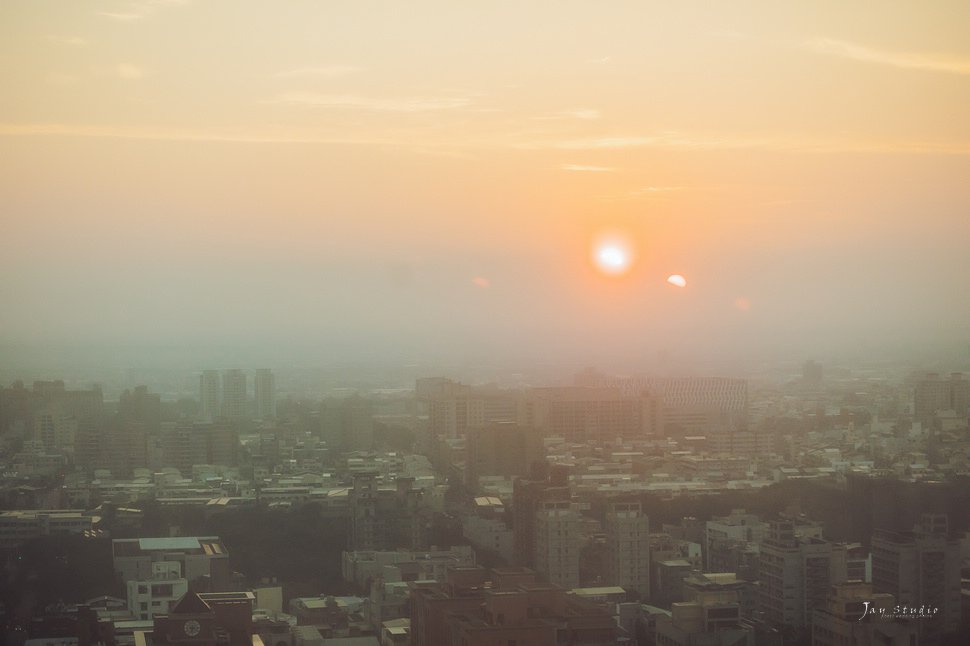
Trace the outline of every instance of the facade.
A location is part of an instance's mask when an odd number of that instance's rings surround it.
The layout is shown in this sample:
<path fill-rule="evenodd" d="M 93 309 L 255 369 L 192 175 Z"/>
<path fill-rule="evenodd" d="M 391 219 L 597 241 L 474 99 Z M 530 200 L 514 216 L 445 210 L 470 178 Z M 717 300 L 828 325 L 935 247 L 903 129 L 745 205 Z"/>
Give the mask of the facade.
<path fill-rule="evenodd" d="M 931 426 L 937 411 L 952 411 L 958 416 L 965 420 L 970 409 L 970 380 L 965 379 L 963 373 L 952 373 L 946 380 L 936 373 L 929 373 L 921 380 L 916 383 L 914 391 L 914 419 L 927 427 Z"/>
<path fill-rule="evenodd" d="M 529 472 L 532 462 L 545 458 L 540 433 L 534 428 L 523 427 L 511 422 L 493 423 L 483 427 L 467 429 L 465 435 L 466 461 L 466 485 L 477 492 L 479 476 L 526 476 Z"/>
<path fill-rule="evenodd" d="M 605 521 L 606 547 L 605 580 L 608 584 L 621 587 L 630 592 L 636 592 L 643 601 L 650 598 L 650 548 L 649 519 L 643 511 L 640 502 L 614 502 L 609 504 Z"/>
<path fill-rule="evenodd" d="M 132 614 L 142 620 L 150 620 L 157 614 L 163 614 L 168 613 L 178 600 L 182 598 L 188 590 L 188 581 L 181 576 L 181 563 L 174 561 L 161 561 L 152 563 L 152 576 L 144 580 L 127 580 L 127 607 Z"/>
<path fill-rule="evenodd" d="M 872 538 L 872 584 L 875 591 L 893 596 L 899 606 L 936 608 L 938 612 L 933 619 L 918 622 L 921 644 L 936 644 L 943 635 L 959 630 L 961 618 L 961 586 L 960 569 L 962 561 L 959 541 L 949 537 L 946 517 L 939 515 L 925 515 L 914 532 L 897 533 L 877 530 Z"/>
<path fill-rule="evenodd" d="M 915 621 L 883 619 L 877 611 L 893 612 L 894 600 L 892 595 L 873 592 L 871 585 L 861 582 L 851 582 L 833 586 L 824 606 L 814 610 L 812 634 L 812 646 L 908 646 L 919 643 Z"/>
<path fill-rule="evenodd" d="M 641 439 L 654 436 L 659 430 L 658 421 L 659 405 L 656 399 L 648 395 L 633 396 L 623 395 L 618 389 L 576 386 L 564 387 L 532 388 L 521 403 L 519 410 L 519 425 L 538 428 L 543 435 L 559 436 L 570 442 L 584 442 L 588 440 L 613 441 L 619 439 Z"/>
<path fill-rule="evenodd" d="M 413 478 L 398 477 L 393 488 L 381 488 L 373 476 L 364 474 L 354 477 L 353 488 L 347 493 L 350 516 L 350 547 L 354 550 L 391 550 L 400 548 L 419 549 L 425 546 L 424 521 L 421 507 L 422 491 L 413 487 Z"/>
<path fill-rule="evenodd" d="M 205 370 L 200 377 L 200 414 L 202 419 L 210 421 L 222 415 L 222 388 L 219 373 L 215 370 Z"/>
<path fill-rule="evenodd" d="M 568 589 L 580 587 L 579 569 L 581 540 L 580 532 L 581 524 L 581 515 L 574 505 L 568 500 L 540 502 L 536 511 L 535 530 L 535 570 L 549 583 Z"/>
<path fill-rule="evenodd" d="M 85 515 L 78 511 L 66 510 L 16 510 L 12 511 L 0 511 L 0 550 L 11 549 L 36 537 L 54 535 L 82 535 L 92 529 L 92 517 Z"/>
<path fill-rule="evenodd" d="M 212 589 L 223 589 L 229 583 L 231 576 L 228 553 L 218 537 L 173 537 L 167 538 L 116 539 L 112 541 L 112 551 L 114 568 L 124 582 L 150 580 L 155 574 L 155 563 L 176 563 L 179 567 L 179 575 L 190 583 L 200 579 L 207 578 Z"/>
<path fill-rule="evenodd" d="M 275 376 L 270 369 L 256 369 L 254 384 L 255 394 L 255 408 L 256 418 L 262 420 L 268 420 L 276 418 L 276 389 Z"/>
<path fill-rule="evenodd" d="M 240 420 L 249 417 L 248 392 L 248 381 L 246 373 L 239 369 L 224 370 L 222 381 L 222 415 L 232 420 Z"/>
<path fill-rule="evenodd" d="M 818 537 L 796 534 L 796 521 L 784 519 L 770 522 L 765 538 L 760 549 L 760 563 L 759 572 L 760 582 L 759 607 L 765 614 L 766 620 L 777 626 L 791 627 L 796 630 L 806 630 L 810 625 L 814 609 L 823 605 L 829 593 L 832 582 L 831 573 L 832 545 Z"/>

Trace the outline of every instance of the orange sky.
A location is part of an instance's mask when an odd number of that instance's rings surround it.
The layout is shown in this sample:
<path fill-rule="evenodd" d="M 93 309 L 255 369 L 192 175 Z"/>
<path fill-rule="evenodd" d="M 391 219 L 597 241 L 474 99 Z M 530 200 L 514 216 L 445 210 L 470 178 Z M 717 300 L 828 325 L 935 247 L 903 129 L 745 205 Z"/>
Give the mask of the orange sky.
<path fill-rule="evenodd" d="M 970 340 L 970 181 L 970 7 L 965 3 L 897 3 L 399 2 L 252 2 L 240 0 L 155 0 L 71 2 L 11 0 L 0 5 L 0 203 L 2 207 L 0 343 L 303 343 L 392 350 L 408 357 L 430 352 L 534 353 L 594 361 L 601 356 L 631 360 L 667 348 L 788 347 L 795 354 L 821 353 L 873 337 L 897 345 Z M 597 275 L 589 263 L 589 242 L 604 229 L 625 230 L 637 246 L 637 263 L 621 280 Z M 680 291 L 664 282 L 671 273 L 685 274 L 690 284 Z"/>

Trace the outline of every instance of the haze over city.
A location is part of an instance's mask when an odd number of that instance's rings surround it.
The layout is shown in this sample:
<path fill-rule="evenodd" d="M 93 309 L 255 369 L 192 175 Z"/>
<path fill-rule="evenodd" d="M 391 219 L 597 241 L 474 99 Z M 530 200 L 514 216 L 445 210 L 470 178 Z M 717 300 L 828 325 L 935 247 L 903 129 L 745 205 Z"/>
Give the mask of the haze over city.
<path fill-rule="evenodd" d="M 966 3 L 850 5 L 839 3 L 511 3 L 255 2 L 135 0 L 128 2 L 6 2 L 0 12 L 0 68 L 5 88 L 0 104 L 0 202 L 3 206 L 0 341 L 9 357 L 44 348 L 123 347 L 228 347 L 265 357 L 277 352 L 326 360 L 562 362 L 577 366 L 599 362 L 632 372 L 660 353 L 718 358 L 872 355 L 968 354 L 970 303 L 962 294 L 969 271 L 970 41 Z M 611 232 L 624 236 L 632 254 L 625 272 L 612 276 L 592 263 L 595 239 Z M 685 276 L 686 288 L 665 282 L 672 273 Z"/>

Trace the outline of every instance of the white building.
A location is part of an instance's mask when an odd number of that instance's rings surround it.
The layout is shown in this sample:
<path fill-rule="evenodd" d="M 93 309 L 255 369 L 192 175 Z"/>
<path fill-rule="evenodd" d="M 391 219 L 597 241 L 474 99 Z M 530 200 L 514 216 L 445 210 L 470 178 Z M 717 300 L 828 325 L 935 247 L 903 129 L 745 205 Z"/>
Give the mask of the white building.
<path fill-rule="evenodd" d="M 129 611 L 135 616 L 143 620 L 152 619 L 155 614 L 167 614 L 171 608 L 188 590 L 188 581 L 181 576 L 182 570 L 181 563 L 173 561 L 152 562 L 152 576 L 144 580 L 131 580 L 127 582 L 127 598 Z"/>
<path fill-rule="evenodd" d="M 605 579 L 610 585 L 619 586 L 629 591 L 636 591 L 644 600 L 650 597 L 650 555 L 649 518 L 644 514 L 640 502 L 617 502 L 609 505 L 605 524 L 607 553 Z"/>
<path fill-rule="evenodd" d="M 254 382 L 255 390 L 256 418 L 264 420 L 272 419 L 276 417 L 276 388 L 275 377 L 270 369 L 257 369 Z"/>

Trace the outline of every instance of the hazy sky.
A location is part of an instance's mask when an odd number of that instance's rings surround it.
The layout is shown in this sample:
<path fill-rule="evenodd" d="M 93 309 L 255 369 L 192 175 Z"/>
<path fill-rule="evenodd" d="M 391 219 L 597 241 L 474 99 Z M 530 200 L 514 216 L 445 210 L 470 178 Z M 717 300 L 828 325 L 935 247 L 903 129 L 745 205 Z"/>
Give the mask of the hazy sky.
<path fill-rule="evenodd" d="M 638 361 L 659 351 L 784 351 L 816 356 L 861 344 L 914 347 L 970 342 L 970 2 L 898 2 L 430 2 L 182 0 L 86 1 L 7 0 L 0 5 L 0 343 L 9 345 L 170 344 L 308 345 L 350 355 L 493 357 L 527 353 L 578 361 Z M 605 277 L 590 263 L 591 242 L 607 230 L 624 234 L 637 254 L 629 274 Z M 686 289 L 664 282 L 674 272 L 688 278 Z"/>

